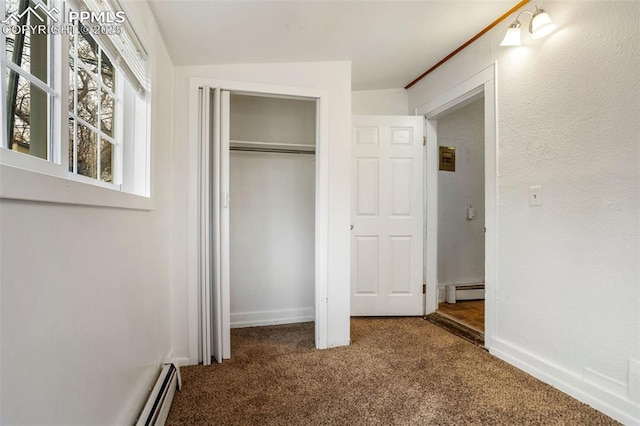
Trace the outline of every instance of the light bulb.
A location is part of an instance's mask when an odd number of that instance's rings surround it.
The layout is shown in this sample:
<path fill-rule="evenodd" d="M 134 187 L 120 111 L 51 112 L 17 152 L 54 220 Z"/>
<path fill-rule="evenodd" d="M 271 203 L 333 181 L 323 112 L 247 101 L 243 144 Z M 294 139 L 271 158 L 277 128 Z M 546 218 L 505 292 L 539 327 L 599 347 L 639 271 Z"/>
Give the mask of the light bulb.
<path fill-rule="evenodd" d="M 516 21 L 509 26 L 503 39 L 499 46 L 521 46 L 521 26 L 519 21 Z"/>
<path fill-rule="evenodd" d="M 530 26 L 530 31 L 532 34 L 532 39 L 538 39 L 546 36 L 555 30 L 556 26 L 552 21 L 548 13 L 541 9 L 537 9 L 535 13 L 532 18 Z"/>

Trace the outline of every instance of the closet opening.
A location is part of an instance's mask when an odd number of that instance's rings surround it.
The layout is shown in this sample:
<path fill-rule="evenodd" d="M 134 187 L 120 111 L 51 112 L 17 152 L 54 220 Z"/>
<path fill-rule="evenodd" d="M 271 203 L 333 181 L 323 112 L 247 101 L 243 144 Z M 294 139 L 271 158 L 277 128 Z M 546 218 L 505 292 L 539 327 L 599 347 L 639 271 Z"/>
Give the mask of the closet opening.
<path fill-rule="evenodd" d="M 231 358 L 231 328 L 308 323 L 303 329 L 309 330 L 317 349 L 328 348 L 328 317 L 331 311 L 328 296 L 328 162 L 329 158 L 328 121 L 328 95 L 325 91 L 298 87 L 193 78 L 190 82 L 190 161 L 193 179 L 189 189 L 190 205 L 188 238 L 190 242 L 189 307 L 189 361 L 206 365 Z"/>
<path fill-rule="evenodd" d="M 317 99 L 265 95 L 231 91 L 229 99 L 229 275 L 230 329 L 310 322 L 315 321 L 316 240 L 316 163 Z M 315 327 L 305 327 L 312 334 Z M 316 337 L 309 335 L 312 343 Z"/>

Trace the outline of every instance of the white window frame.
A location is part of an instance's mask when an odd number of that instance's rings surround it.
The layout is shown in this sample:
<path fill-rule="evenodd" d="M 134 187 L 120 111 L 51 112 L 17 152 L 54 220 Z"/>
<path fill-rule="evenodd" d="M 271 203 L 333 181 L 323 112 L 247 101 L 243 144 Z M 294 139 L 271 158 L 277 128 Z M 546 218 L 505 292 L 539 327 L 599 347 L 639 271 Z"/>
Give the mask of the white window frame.
<path fill-rule="evenodd" d="M 144 99 L 132 99 L 131 104 L 135 110 L 137 124 L 144 118 L 144 125 L 129 126 L 128 132 L 124 121 L 124 93 L 114 93 L 115 106 L 114 123 L 114 146 L 113 183 L 111 183 L 69 172 L 69 118 L 73 118 L 68 110 L 69 70 L 69 37 L 50 36 L 49 67 L 51 87 L 46 86 L 46 92 L 50 94 L 48 160 L 10 150 L 7 145 L 0 147 L 0 199 L 12 199 L 67 204 L 75 204 L 147 210 L 153 209 L 154 205 L 150 192 L 150 124 L 151 92 L 147 90 Z M 16 71 L 42 89 L 44 83 L 20 69 L 6 57 L 5 36 L 0 34 L 0 85 L 2 96 L 6 96 L 5 67 Z M 116 91 L 125 85 L 118 65 L 97 38 L 93 37 L 103 52 L 108 55 L 117 71 Z M 3 100 L 0 104 L 0 131 L 6 136 L 6 104 Z M 51 0 L 49 7 L 56 7 L 61 11 L 63 0 Z M 0 1 L 0 20 L 4 19 L 5 2 Z M 124 158 L 127 144 L 130 152 L 137 158 Z M 126 144 L 129 140 L 136 143 Z"/>
<path fill-rule="evenodd" d="M 5 78 L 5 72 L 7 68 L 17 73 L 26 80 L 36 86 L 41 90 L 49 94 L 47 156 L 47 160 L 35 156 L 14 152 L 4 145 L 0 146 L 0 164 L 10 164 L 18 167 L 58 176 L 62 175 L 59 166 L 61 162 L 61 127 L 62 109 L 60 91 L 55 88 L 61 88 L 60 75 L 61 77 L 60 62 L 55 60 L 63 51 L 63 37 L 49 37 L 48 67 L 49 77 L 49 85 L 34 76 L 7 58 L 5 53 L 6 47 L 4 35 L 0 35 L 0 87 L 1 93 L 6 94 L 7 89 Z M 0 121 L 0 130 L 3 136 L 7 135 L 6 110 L 6 102 L 1 102 L 0 111 L 2 115 Z M 5 12 L 6 2 L 2 1 L 0 7 L 0 20 L 5 19 Z M 61 0 L 52 0 L 52 5 L 58 6 Z M 38 5 L 43 3 L 39 0 L 31 0 Z"/>

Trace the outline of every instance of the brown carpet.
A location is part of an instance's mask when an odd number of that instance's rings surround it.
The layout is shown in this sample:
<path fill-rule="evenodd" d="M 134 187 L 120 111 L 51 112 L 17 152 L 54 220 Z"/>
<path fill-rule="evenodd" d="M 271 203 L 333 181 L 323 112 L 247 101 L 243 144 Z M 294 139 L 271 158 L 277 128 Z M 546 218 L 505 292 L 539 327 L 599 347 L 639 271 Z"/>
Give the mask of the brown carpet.
<path fill-rule="evenodd" d="M 182 367 L 183 389 L 175 397 L 167 424 L 172 425 L 427 425 L 496 424 L 608 425 L 617 423 L 608 417 L 492 356 L 484 350 L 420 318 L 358 318 L 351 321 L 353 345 L 320 351 L 314 349 L 313 323 L 232 330 L 232 359 L 221 365 Z"/>

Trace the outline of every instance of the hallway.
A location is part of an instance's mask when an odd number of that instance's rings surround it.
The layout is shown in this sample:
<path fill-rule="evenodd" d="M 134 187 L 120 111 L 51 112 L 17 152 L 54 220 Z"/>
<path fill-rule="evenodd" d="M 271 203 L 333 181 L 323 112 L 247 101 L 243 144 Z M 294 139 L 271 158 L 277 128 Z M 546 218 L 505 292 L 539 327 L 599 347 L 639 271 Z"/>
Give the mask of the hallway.
<path fill-rule="evenodd" d="M 456 321 L 479 332 L 484 333 L 484 324 L 485 300 L 471 300 L 469 301 L 459 301 L 454 304 L 443 302 L 438 305 L 438 311 L 440 314 Z"/>

